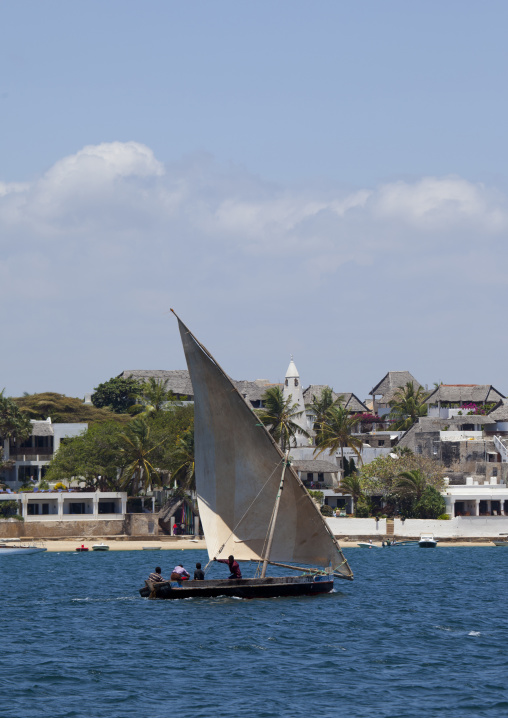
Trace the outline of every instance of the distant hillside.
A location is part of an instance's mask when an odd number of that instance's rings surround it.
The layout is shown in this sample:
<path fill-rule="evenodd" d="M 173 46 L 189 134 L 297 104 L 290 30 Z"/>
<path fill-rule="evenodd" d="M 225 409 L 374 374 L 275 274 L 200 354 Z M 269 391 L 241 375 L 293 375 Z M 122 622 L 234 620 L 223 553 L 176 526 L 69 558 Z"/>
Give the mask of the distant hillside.
<path fill-rule="evenodd" d="M 12 399 L 23 412 L 31 419 L 44 420 L 50 417 L 53 423 L 76 423 L 85 422 L 90 425 L 99 424 L 109 421 L 114 421 L 118 423 L 127 423 L 132 417 L 127 414 L 120 414 L 112 412 L 104 408 L 97 408 L 92 405 L 85 405 L 81 399 L 50 392 L 34 394 Z"/>

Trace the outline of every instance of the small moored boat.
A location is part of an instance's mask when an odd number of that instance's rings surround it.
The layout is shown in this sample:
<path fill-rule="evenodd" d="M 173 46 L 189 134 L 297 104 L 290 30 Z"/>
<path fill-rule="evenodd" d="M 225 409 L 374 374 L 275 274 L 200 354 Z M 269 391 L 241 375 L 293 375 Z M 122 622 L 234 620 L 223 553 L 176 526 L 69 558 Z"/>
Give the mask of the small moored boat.
<path fill-rule="evenodd" d="M 87 552 L 89 549 L 83 545 L 80 545 L 82 546 L 76 548 L 75 551 L 78 552 Z"/>
<path fill-rule="evenodd" d="M 360 542 L 356 545 L 361 548 L 366 548 L 370 549 L 375 548 L 381 548 L 381 547 L 376 545 L 371 542 Z"/>
<path fill-rule="evenodd" d="M 437 546 L 437 539 L 434 538 L 433 534 L 422 534 L 420 540 L 418 541 L 418 545 L 423 548 L 433 548 Z"/>
<path fill-rule="evenodd" d="M 98 543 L 100 544 L 96 544 L 92 545 L 92 551 L 98 551 L 96 552 L 105 551 L 109 551 L 109 546 L 103 543 Z"/>

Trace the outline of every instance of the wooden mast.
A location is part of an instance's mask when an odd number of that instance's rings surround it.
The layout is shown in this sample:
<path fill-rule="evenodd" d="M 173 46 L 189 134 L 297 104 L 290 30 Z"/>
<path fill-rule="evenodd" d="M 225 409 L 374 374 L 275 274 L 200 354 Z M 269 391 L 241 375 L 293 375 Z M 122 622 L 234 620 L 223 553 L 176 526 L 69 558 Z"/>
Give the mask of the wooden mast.
<path fill-rule="evenodd" d="M 267 568 L 269 561 L 274 535 L 277 516 L 279 508 L 284 481 L 286 467 L 288 463 L 288 459 L 289 451 L 286 451 L 285 453 L 281 478 L 278 491 L 275 502 L 270 526 L 269 533 L 261 574 L 261 578 L 265 578 Z"/>

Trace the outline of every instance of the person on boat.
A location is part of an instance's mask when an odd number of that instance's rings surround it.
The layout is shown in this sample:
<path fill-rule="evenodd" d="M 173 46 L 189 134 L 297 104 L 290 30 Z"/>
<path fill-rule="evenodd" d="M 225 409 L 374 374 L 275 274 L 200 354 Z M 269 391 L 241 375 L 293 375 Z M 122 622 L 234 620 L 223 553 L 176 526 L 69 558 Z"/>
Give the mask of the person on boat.
<path fill-rule="evenodd" d="M 156 567 L 154 572 L 150 573 L 148 580 L 152 582 L 161 582 L 165 580 L 162 576 L 161 573 L 161 567 Z"/>
<path fill-rule="evenodd" d="M 181 564 L 175 567 L 171 575 L 171 580 L 180 582 L 190 579 L 190 575 Z"/>
<path fill-rule="evenodd" d="M 233 555 L 229 555 L 228 559 L 218 559 L 214 557 L 214 561 L 228 565 L 231 573 L 228 579 L 241 579 L 242 577 L 241 571 L 238 562 L 235 560 Z"/>
<path fill-rule="evenodd" d="M 203 580 L 205 579 L 205 575 L 201 568 L 201 563 L 197 562 L 199 563 L 196 563 L 196 568 L 194 572 L 194 580 Z"/>

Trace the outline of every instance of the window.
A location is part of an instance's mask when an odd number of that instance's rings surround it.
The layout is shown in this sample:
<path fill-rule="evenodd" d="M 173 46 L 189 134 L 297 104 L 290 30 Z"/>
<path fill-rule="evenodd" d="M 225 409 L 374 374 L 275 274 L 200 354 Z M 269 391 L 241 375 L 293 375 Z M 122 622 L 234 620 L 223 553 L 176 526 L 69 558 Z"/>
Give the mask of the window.
<path fill-rule="evenodd" d="M 70 503 L 69 506 L 69 513 L 72 514 L 85 514 L 86 512 L 85 507 L 85 503 Z"/>
<path fill-rule="evenodd" d="M 48 515 L 49 513 L 49 504 L 45 503 L 46 504 L 42 504 L 42 514 L 44 515 Z"/>
<path fill-rule="evenodd" d="M 39 515 L 39 504 L 28 504 L 27 507 L 27 515 Z"/>
<path fill-rule="evenodd" d="M 299 385 L 299 383 L 298 378 L 295 378 L 294 383 L 294 385 L 295 387 Z"/>
<path fill-rule="evenodd" d="M 98 512 L 100 514 L 112 514 L 116 513 L 115 510 L 115 502 L 111 501 L 99 501 Z"/>
<path fill-rule="evenodd" d="M 385 441 L 383 440 L 379 440 L 378 442 L 378 446 L 380 447 L 385 445 Z"/>

